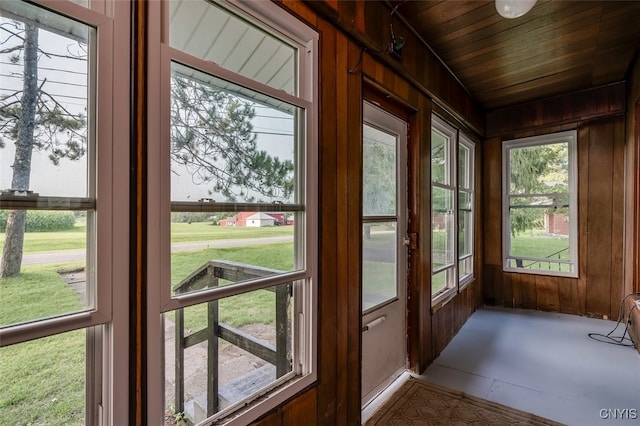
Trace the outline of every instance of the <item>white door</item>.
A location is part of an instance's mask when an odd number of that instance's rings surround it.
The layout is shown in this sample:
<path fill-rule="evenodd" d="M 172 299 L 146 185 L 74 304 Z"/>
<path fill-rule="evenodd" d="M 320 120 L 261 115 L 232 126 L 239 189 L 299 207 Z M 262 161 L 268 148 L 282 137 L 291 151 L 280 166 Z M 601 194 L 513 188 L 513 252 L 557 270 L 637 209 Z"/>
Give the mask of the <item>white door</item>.
<path fill-rule="evenodd" d="M 364 103 L 363 144 L 362 148 L 363 158 L 362 265 L 362 403 L 363 407 L 403 372 L 407 364 L 406 322 L 407 252 L 402 242 L 406 232 L 406 168 L 407 123 L 368 103 Z"/>

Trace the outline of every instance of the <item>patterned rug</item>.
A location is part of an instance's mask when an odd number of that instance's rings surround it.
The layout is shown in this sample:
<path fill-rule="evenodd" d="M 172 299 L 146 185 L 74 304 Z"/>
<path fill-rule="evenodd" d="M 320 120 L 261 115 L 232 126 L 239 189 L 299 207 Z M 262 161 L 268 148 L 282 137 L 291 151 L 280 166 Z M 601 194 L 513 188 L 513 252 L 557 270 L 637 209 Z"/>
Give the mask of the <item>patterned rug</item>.
<path fill-rule="evenodd" d="M 390 400 L 383 404 L 367 422 L 366 426 L 381 425 L 453 425 L 494 426 L 503 425 L 507 426 L 516 425 L 557 426 L 561 424 L 535 415 L 448 389 L 413 378 L 410 378 L 399 390 L 394 393 Z"/>

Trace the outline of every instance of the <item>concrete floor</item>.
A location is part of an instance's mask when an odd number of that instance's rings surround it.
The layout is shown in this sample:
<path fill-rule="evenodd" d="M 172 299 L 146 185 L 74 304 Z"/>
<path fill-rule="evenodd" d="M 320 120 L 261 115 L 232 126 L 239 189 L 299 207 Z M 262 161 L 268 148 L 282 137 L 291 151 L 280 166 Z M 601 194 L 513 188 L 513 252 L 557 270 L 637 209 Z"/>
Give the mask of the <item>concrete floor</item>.
<path fill-rule="evenodd" d="M 617 322 L 546 312 L 483 307 L 474 313 L 437 359 L 433 362 L 421 377 L 430 382 L 570 425 L 582 426 L 615 425 L 640 425 L 640 356 L 636 349 L 597 342 L 588 337 L 589 333 L 608 334 L 615 326 Z M 620 336 L 625 329 L 621 325 L 612 336 Z"/>

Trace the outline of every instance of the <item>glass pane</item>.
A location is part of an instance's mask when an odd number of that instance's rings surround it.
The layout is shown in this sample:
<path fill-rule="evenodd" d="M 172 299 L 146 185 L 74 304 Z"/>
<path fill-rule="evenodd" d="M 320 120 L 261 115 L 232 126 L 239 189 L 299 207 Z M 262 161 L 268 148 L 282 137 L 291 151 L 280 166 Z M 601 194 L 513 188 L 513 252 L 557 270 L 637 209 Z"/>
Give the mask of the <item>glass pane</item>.
<path fill-rule="evenodd" d="M 393 299 L 397 296 L 397 230 L 395 222 L 387 222 L 383 223 L 363 223 L 362 281 L 363 295 L 363 312 L 380 304 Z"/>
<path fill-rule="evenodd" d="M 0 250 L 2 250 L 2 264 L 6 266 L 10 262 L 17 262 L 21 274 L 0 279 L 0 327 L 83 311 L 93 307 L 93 286 L 86 284 L 93 282 L 92 276 L 87 279 L 85 268 L 87 261 L 87 246 L 88 236 L 93 228 L 93 215 L 89 212 L 75 211 L 32 211 L 18 210 L 14 211 L 0 210 Z M 11 231 L 22 227 L 26 228 L 22 247 L 19 243 L 20 232 Z"/>
<path fill-rule="evenodd" d="M 273 213 L 245 211 L 236 214 L 224 213 L 172 213 L 171 235 L 172 241 L 171 274 L 173 294 L 182 294 L 291 271 L 295 269 L 296 258 L 294 240 L 300 221 L 295 219 L 302 214 L 277 212 Z"/>
<path fill-rule="evenodd" d="M 470 175 L 471 171 L 469 161 L 470 163 L 470 151 L 468 147 L 460 143 L 458 146 L 458 186 L 462 188 L 470 189 Z"/>
<path fill-rule="evenodd" d="M 397 143 L 396 136 L 364 124 L 363 129 L 363 216 L 389 215 L 394 216 L 396 212 L 397 174 L 396 170 L 397 158 L 396 147 Z"/>
<path fill-rule="evenodd" d="M 170 0 L 170 43 L 172 47 L 182 50 L 192 55 L 217 64 L 229 70 L 290 94 L 296 94 L 296 49 L 246 20 L 215 3 L 201 0 Z"/>
<path fill-rule="evenodd" d="M 165 334 L 165 403 L 168 410 L 185 413 L 193 425 L 231 405 L 254 396 L 278 378 L 292 371 L 292 351 L 294 347 L 293 300 L 291 293 L 291 284 L 283 284 L 272 288 L 254 291 L 164 314 Z"/>
<path fill-rule="evenodd" d="M 569 209 L 555 211 L 544 208 L 510 208 L 511 239 L 510 256 L 546 259 L 570 259 L 569 227 Z M 532 262 L 526 261 L 518 261 L 517 267 L 527 267 L 538 268 L 534 265 L 525 266 Z"/>
<path fill-rule="evenodd" d="M 468 257 L 458 262 L 459 274 L 459 280 L 461 281 L 467 277 L 471 276 L 473 273 L 473 257 Z"/>
<path fill-rule="evenodd" d="M 458 217 L 458 257 L 463 257 L 463 256 L 471 254 L 473 250 L 473 236 L 472 232 L 473 228 L 472 217 L 471 211 L 459 210 Z"/>
<path fill-rule="evenodd" d="M 449 147 L 450 141 L 448 137 L 434 129 L 432 129 L 431 165 L 432 181 L 443 184 L 450 184 L 449 167 L 449 153 L 450 149 Z"/>
<path fill-rule="evenodd" d="M 0 425 L 85 425 L 86 339 L 86 330 L 78 330 L 0 348 L 0 407 Z"/>
<path fill-rule="evenodd" d="M 178 64 L 173 62 L 171 89 L 171 196 L 174 201 L 212 200 L 218 202 L 277 202 L 292 203 L 299 199 L 297 178 L 300 166 L 297 162 L 299 137 L 298 124 L 303 118 L 302 109 Z"/>
<path fill-rule="evenodd" d="M 432 279 L 431 283 L 432 289 L 432 297 L 434 297 L 448 289 L 455 287 L 455 274 L 454 268 L 448 268 L 432 275 Z"/>
<path fill-rule="evenodd" d="M 0 12 L 0 25 L 6 30 L 1 35 L 0 62 L 2 66 L 0 77 L 0 190 L 31 191 L 43 196 L 87 197 L 90 150 L 88 133 L 90 114 L 89 93 L 91 89 L 89 55 L 92 50 L 90 41 L 95 40 L 95 29 L 24 2 L 3 2 Z"/>
<path fill-rule="evenodd" d="M 455 259 L 454 248 L 454 238 L 456 226 L 454 222 L 454 213 L 452 208 L 454 200 L 453 198 L 455 193 L 453 190 L 435 187 L 432 187 L 432 256 L 433 268 L 436 269 L 445 265 L 451 265 Z"/>
<path fill-rule="evenodd" d="M 510 148 L 509 153 L 510 181 L 510 194 L 535 194 L 568 193 L 569 176 L 568 143 L 556 143 L 554 144 L 540 145 L 518 148 Z"/>

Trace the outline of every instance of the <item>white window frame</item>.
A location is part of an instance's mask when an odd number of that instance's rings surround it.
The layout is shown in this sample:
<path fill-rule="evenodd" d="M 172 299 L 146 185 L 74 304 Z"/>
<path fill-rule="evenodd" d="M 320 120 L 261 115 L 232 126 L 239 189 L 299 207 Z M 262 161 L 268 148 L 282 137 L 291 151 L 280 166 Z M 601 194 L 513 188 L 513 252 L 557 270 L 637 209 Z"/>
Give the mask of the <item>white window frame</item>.
<path fill-rule="evenodd" d="M 316 361 L 317 274 L 317 165 L 318 33 L 272 2 L 252 2 L 230 1 L 216 3 L 249 17 L 254 21 L 298 46 L 298 61 L 296 69 L 299 74 L 297 95 L 291 95 L 225 69 L 211 62 L 200 59 L 170 46 L 169 39 L 168 2 L 149 2 L 149 28 L 148 37 L 149 67 L 148 79 L 149 95 L 148 138 L 151 147 L 148 151 L 148 182 L 159 182 L 148 187 L 148 256 L 147 283 L 148 355 L 146 360 L 147 376 L 147 418 L 150 424 L 162 424 L 165 407 L 164 400 L 164 369 L 164 335 L 162 321 L 162 313 L 237 294 L 292 281 L 303 282 L 294 293 L 300 311 L 295 319 L 294 343 L 299 365 L 293 367 L 297 378 L 281 385 L 242 409 L 222 410 L 206 421 L 221 421 L 227 424 L 246 424 L 266 413 L 315 382 L 317 375 Z M 303 157 L 299 168 L 305 175 L 304 186 L 299 188 L 299 199 L 295 202 L 304 205 L 302 230 L 297 237 L 303 254 L 302 267 L 289 273 L 179 296 L 170 294 L 170 215 L 171 209 L 170 178 L 170 68 L 172 60 L 203 72 L 300 107 L 305 110 Z"/>
<path fill-rule="evenodd" d="M 432 261 L 432 277 L 436 274 L 446 271 L 446 285 L 444 289 L 435 294 L 431 295 L 433 307 L 442 302 L 447 300 L 458 292 L 458 257 L 457 226 L 458 216 L 457 212 L 458 200 L 457 177 L 457 151 L 458 139 L 457 130 L 448 123 L 436 115 L 432 114 L 431 132 L 436 131 L 442 134 L 449 139 L 448 151 L 446 155 L 448 159 L 445 163 L 445 173 L 449 183 L 441 183 L 435 182 L 431 178 L 431 191 L 432 195 L 431 214 L 433 214 L 433 187 L 445 189 L 453 192 L 452 219 L 455 225 L 450 239 L 451 249 L 453 252 L 453 260 L 450 265 L 434 269 Z M 430 235 L 432 242 L 431 246 L 433 251 L 433 231 L 431 230 Z"/>
<path fill-rule="evenodd" d="M 459 136 L 458 147 L 463 146 L 467 148 L 469 153 L 467 160 L 468 164 L 466 168 L 467 177 L 469 185 L 465 186 L 458 181 L 458 197 L 461 192 L 469 194 L 471 206 L 470 211 L 470 220 L 468 232 L 468 238 L 470 242 L 470 253 L 462 256 L 458 253 L 458 263 L 462 262 L 471 262 L 471 273 L 462 275 L 458 264 L 458 273 L 459 291 L 463 290 L 475 277 L 475 270 L 474 266 L 475 262 L 475 181 L 475 143 L 467 136 L 463 133 L 459 131 Z M 458 220 L 460 215 L 458 204 Z M 459 222 L 456 222 L 456 226 L 459 228 Z M 457 160 L 456 165 L 460 162 Z"/>
<path fill-rule="evenodd" d="M 43 7 L 52 13 L 62 15 L 92 27 L 96 28 L 95 55 L 90 58 L 93 77 L 91 95 L 95 97 L 90 114 L 88 137 L 93 139 L 93 153 L 89 152 L 88 199 L 36 196 L 0 198 L 0 206 L 18 205 L 26 210 L 56 208 L 62 205 L 77 206 L 86 202 L 93 205 L 86 210 L 95 217 L 93 234 L 87 236 L 86 268 L 88 280 L 92 275 L 95 283 L 88 291 L 95 292 L 93 306 L 84 311 L 7 327 L 0 330 L 0 346 L 7 346 L 79 329 L 87 331 L 85 413 L 87 424 L 117 425 L 128 423 L 128 392 L 115 393 L 114 389 L 127 389 L 129 385 L 128 347 L 129 213 L 129 139 L 129 55 L 116 54 L 130 49 L 130 7 L 126 2 L 103 0 L 90 1 L 89 8 L 67 0 L 33 0 L 34 7 Z"/>
<path fill-rule="evenodd" d="M 578 267 L 578 197 L 577 130 L 563 132 L 504 141 L 502 152 L 503 183 L 502 194 L 502 241 L 503 251 L 502 255 L 503 271 L 518 273 L 568 277 L 577 278 L 579 274 Z M 528 257 L 515 257 L 509 255 L 511 242 L 510 221 L 510 196 L 509 192 L 510 176 L 509 151 L 513 148 L 518 148 L 552 144 L 566 142 L 568 146 L 569 184 L 568 190 L 569 200 L 569 244 L 570 256 L 569 261 L 570 271 L 566 272 L 537 269 L 514 268 L 509 266 L 509 260 L 518 258 L 527 261 L 545 260 L 544 258 Z"/>
<path fill-rule="evenodd" d="M 453 191 L 453 216 L 454 228 L 451 240 L 454 260 L 451 265 L 434 269 L 432 261 L 432 276 L 445 270 L 449 270 L 447 277 L 447 286 L 439 292 L 431 295 L 432 309 L 437 309 L 463 290 L 475 279 L 475 154 L 475 144 L 471 138 L 449 123 L 435 114 L 432 114 L 431 131 L 435 130 L 449 138 L 450 142 L 447 155 L 449 160 L 445 165 L 445 172 L 449 180 L 448 184 L 437 183 L 431 180 L 431 188 L 436 187 Z M 469 194 L 471 202 L 471 217 L 468 231 L 471 248 L 470 253 L 463 256 L 459 255 L 459 194 L 462 192 Z M 459 146 L 465 146 L 469 152 L 466 170 L 469 186 L 460 183 L 458 174 Z M 460 274 L 460 262 L 471 262 L 471 273 L 463 275 Z M 433 251 L 433 231 L 431 231 L 432 245 Z M 433 199 L 430 212 L 433 214 Z"/>

